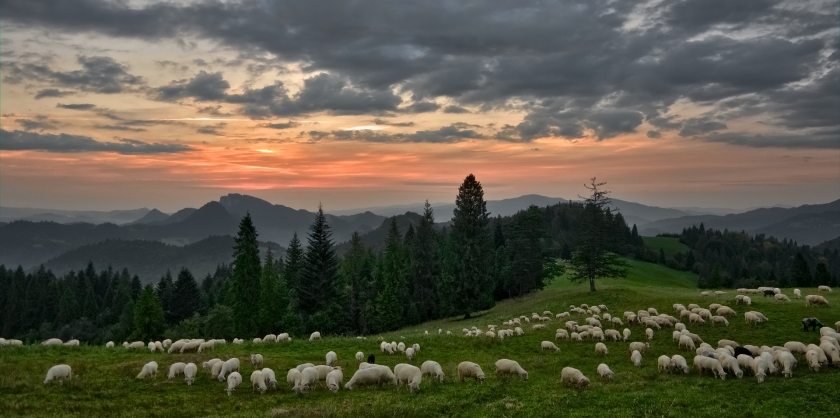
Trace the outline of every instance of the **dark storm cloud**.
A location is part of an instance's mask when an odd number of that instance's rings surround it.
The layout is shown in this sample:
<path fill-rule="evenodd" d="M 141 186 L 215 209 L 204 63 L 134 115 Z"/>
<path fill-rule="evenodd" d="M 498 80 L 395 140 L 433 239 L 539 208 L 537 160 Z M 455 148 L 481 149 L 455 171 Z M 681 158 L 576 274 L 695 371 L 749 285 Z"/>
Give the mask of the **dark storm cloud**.
<path fill-rule="evenodd" d="M 50 120 L 48 116 L 44 115 L 37 115 L 32 119 L 16 119 L 16 123 L 17 121 L 25 131 L 39 131 L 57 129 L 60 125 L 58 122 Z"/>
<path fill-rule="evenodd" d="M 300 126 L 300 123 L 290 120 L 288 122 L 272 123 L 261 124 L 260 126 L 280 130 L 294 128 Z"/>
<path fill-rule="evenodd" d="M 92 104 L 62 104 L 60 103 L 55 106 L 58 108 L 62 108 L 72 110 L 90 110 L 96 107 L 96 105 Z"/>
<path fill-rule="evenodd" d="M 0 150 L 33 150 L 64 153 L 85 152 L 113 152 L 121 154 L 149 154 L 172 153 L 190 151 L 191 147 L 175 144 L 149 143 L 131 139 L 122 139 L 117 142 L 100 142 L 86 136 L 63 134 L 56 135 L 50 134 L 41 134 L 30 132 L 0 130 L 3 139 L 0 143 Z"/>
<path fill-rule="evenodd" d="M 377 118 L 372 121 L 375 125 L 389 126 L 398 127 L 410 127 L 415 125 L 415 123 L 410 121 L 406 122 L 394 122 L 379 118 Z"/>
<path fill-rule="evenodd" d="M 56 97 L 63 97 L 75 94 L 75 92 L 71 91 L 62 91 L 58 89 L 40 89 L 33 98 L 38 99 Z"/>
<path fill-rule="evenodd" d="M 319 131 L 310 131 L 307 133 L 311 141 L 316 142 L 328 138 L 339 140 L 351 140 L 381 143 L 455 143 L 473 139 L 485 139 L 486 136 L 467 128 L 476 126 L 463 123 L 457 123 L 434 130 L 429 130 L 417 131 L 411 134 L 406 134 L 402 133 L 392 134 L 383 131 L 365 130 L 338 130 L 329 132 Z"/>
<path fill-rule="evenodd" d="M 223 128 L 228 124 L 224 122 L 221 122 L 214 125 L 204 126 L 197 128 L 196 132 L 202 134 L 215 135 L 219 136 L 223 134 L 219 130 Z"/>
<path fill-rule="evenodd" d="M 79 56 L 76 61 L 83 67 L 79 70 L 65 71 L 54 70 L 49 64 L 30 62 L 13 62 L 6 64 L 8 77 L 3 80 L 15 80 L 38 81 L 66 88 L 76 88 L 83 91 L 96 93 L 111 94 L 131 90 L 142 86 L 146 83 L 142 77 L 133 75 L 128 72 L 128 67 L 117 62 L 113 58 L 101 56 Z M 41 90 L 35 97 L 61 97 L 53 95 L 43 96 L 45 90 Z"/>
<path fill-rule="evenodd" d="M 646 121 L 659 132 L 716 132 L 668 112 L 678 100 L 709 106 L 725 126 L 727 117 L 757 113 L 793 135 L 780 135 L 767 142 L 796 141 L 810 129 L 839 128 L 840 120 L 818 110 L 814 116 L 782 101 L 788 98 L 807 107 L 838 97 L 814 87 L 823 73 L 837 67 L 837 28 L 836 1 L 813 2 L 804 7 L 793 0 L 678 0 L 652 4 L 600 0 L 516 1 L 489 0 L 470 2 L 401 2 L 324 0 L 315 2 L 197 1 L 182 6 L 174 3 L 134 4 L 88 0 L 39 1 L 11 0 L 4 3 L 3 22 L 22 26 L 150 40 L 200 38 L 234 48 L 240 55 L 236 65 L 252 65 L 248 71 L 257 75 L 286 63 L 299 63 L 306 72 L 329 72 L 309 78 L 300 93 L 290 94 L 282 82 L 234 93 L 219 73 L 203 73 L 156 90 L 157 99 L 173 101 L 186 99 L 239 105 L 241 113 L 257 118 L 313 113 L 386 115 L 405 110 L 414 112 L 439 110 L 424 103 L 450 102 L 443 112 L 514 110 L 526 113 L 521 123 L 501 128 L 498 138 L 525 142 L 545 135 L 575 139 L 592 133 L 601 140 L 636 131 Z M 724 104 L 751 95 L 754 102 L 743 101 L 732 110 Z M 83 83 L 72 87 L 102 90 L 105 84 Z M 413 104 L 406 105 L 392 92 L 409 93 Z M 249 57 L 276 57 L 276 61 L 261 61 Z"/>
<path fill-rule="evenodd" d="M 701 135 L 726 129 L 727 125 L 719 121 L 711 120 L 702 116 L 701 118 L 694 118 L 686 120 L 683 124 L 682 128 L 679 132 L 679 135 L 684 137 Z"/>

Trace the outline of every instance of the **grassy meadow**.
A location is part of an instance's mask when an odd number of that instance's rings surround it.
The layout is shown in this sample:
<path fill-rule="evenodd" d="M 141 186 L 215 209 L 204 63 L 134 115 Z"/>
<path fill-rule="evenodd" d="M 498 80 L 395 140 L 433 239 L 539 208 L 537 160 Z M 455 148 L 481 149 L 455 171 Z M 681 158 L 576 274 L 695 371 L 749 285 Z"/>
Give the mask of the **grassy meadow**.
<path fill-rule="evenodd" d="M 642 237 L 645 246 L 657 252 L 658 253 L 660 249 L 664 250 L 666 256 L 673 256 L 679 253 L 687 254 L 688 246 L 679 242 L 679 238 L 665 237 Z"/>
<path fill-rule="evenodd" d="M 600 281 L 596 294 L 589 294 L 587 284 L 574 285 L 559 279 L 543 291 L 515 300 L 505 301 L 469 320 L 451 319 L 441 320 L 383 335 L 386 340 L 420 344 L 421 350 L 413 365 L 430 359 L 440 362 L 448 378 L 441 384 L 425 378 L 418 393 L 410 394 L 406 389 L 365 387 L 333 394 L 321 386 L 309 394 L 297 395 L 285 383 L 286 370 L 306 361 L 321 365 L 328 350 L 336 351 L 347 382 L 357 368 L 355 352 L 376 353 L 377 362 L 391 367 L 406 360 L 404 356 L 379 353 L 379 338 L 327 338 L 313 343 L 300 338 L 288 343 L 221 345 L 211 353 L 175 355 L 99 347 L 52 347 L 32 346 L 0 349 L 0 416 L 134 416 L 138 417 L 195 416 L 367 416 L 553 416 L 788 417 L 793 416 L 840 417 L 840 369 L 824 368 L 818 373 L 809 371 L 803 358 L 789 380 L 775 374 L 759 385 L 749 373 L 742 379 L 715 380 L 711 375 L 658 374 L 656 360 L 659 355 L 683 354 L 690 366 L 695 353 L 678 350 L 669 327 L 657 332 L 640 369 L 630 362 L 627 342 L 607 342 L 610 352 L 605 357 L 594 353 L 595 341 L 556 340 L 560 353 L 539 350 L 541 340 L 554 340 L 554 331 L 564 325 L 554 319 L 545 330 L 533 331 L 525 325 L 526 335 L 503 340 L 462 337 L 461 328 L 498 326 L 511 317 L 549 310 L 556 314 L 568 310 L 570 304 L 607 304 L 612 315 L 653 307 L 672 316 L 674 303 L 707 305 L 716 302 L 728 305 L 738 312 L 729 327 L 689 326 L 713 347 L 722 337 L 753 345 L 781 345 L 788 341 L 818 342 L 818 333 L 804 333 L 799 322 L 806 316 L 818 316 L 826 326 L 840 320 L 840 291 L 827 295 L 831 307 L 819 309 L 805 308 L 803 299 L 779 306 L 769 298 L 753 297 L 753 309 L 768 315 L 770 322 L 753 327 L 743 324 L 744 305 L 736 306 L 734 289 L 721 298 L 701 298 L 692 275 L 653 264 L 634 262 L 628 279 Z M 182 378 L 167 380 L 168 366 L 177 361 L 200 363 L 214 357 L 225 359 L 240 357 L 244 384 L 230 397 L 224 393 L 225 383 L 213 381 L 201 367 L 195 383 L 187 387 Z M 260 395 L 249 388 L 250 364 L 247 359 L 252 352 L 265 356 L 265 366 L 276 370 L 279 389 Z M 492 364 L 503 357 L 518 361 L 531 375 L 527 382 L 515 377 L 496 378 Z M 480 364 L 488 378 L 483 384 L 457 381 L 456 365 L 465 359 Z M 579 392 L 560 383 L 560 370 L 568 365 L 579 369 L 592 380 L 589 388 Z M 46 385 L 42 383 L 49 366 L 64 363 L 73 366 L 73 381 Z M 153 359 L 160 364 L 156 380 L 135 380 L 143 364 Z M 612 381 L 604 382 L 597 377 L 596 366 L 603 361 L 617 374 Z M 630 341 L 645 341 L 644 327 L 633 325 Z M 816 293 L 816 289 L 803 289 L 803 295 Z M 792 288 L 783 291 L 792 297 Z"/>

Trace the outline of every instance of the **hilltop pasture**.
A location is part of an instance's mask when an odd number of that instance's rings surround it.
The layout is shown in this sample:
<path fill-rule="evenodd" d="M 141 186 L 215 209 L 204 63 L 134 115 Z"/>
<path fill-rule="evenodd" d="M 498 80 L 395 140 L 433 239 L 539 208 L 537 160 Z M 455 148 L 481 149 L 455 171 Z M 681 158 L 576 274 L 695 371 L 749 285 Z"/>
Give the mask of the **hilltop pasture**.
<path fill-rule="evenodd" d="M 742 380 L 729 375 L 723 382 L 707 374 L 658 374 L 656 360 L 659 355 L 683 354 L 691 365 L 694 353 L 679 350 L 669 327 L 657 331 L 640 368 L 631 365 L 627 342 L 606 342 L 610 352 L 605 356 L 595 354 L 595 341 L 554 340 L 555 329 L 563 327 L 563 322 L 553 318 L 545 330 L 534 331 L 524 323 L 525 335 L 504 340 L 463 336 L 461 329 L 475 326 L 485 331 L 489 323 L 499 326 L 509 318 L 549 310 L 554 314 L 569 310 L 569 306 L 606 304 L 613 316 L 651 307 L 674 316 L 673 303 L 708 305 L 715 302 L 730 306 L 738 312 L 728 326 L 687 326 L 714 347 L 722 337 L 752 345 L 783 345 L 786 341 L 818 342 L 818 333 L 802 331 L 801 318 L 814 315 L 831 328 L 840 318 L 840 292 L 824 293 L 831 305 L 827 308 L 805 308 L 803 298 L 783 305 L 754 294 L 752 308 L 765 314 L 770 322 L 748 327 L 743 320 L 744 305 L 735 305 L 735 290 L 730 290 L 722 297 L 701 297 L 693 275 L 652 264 L 633 262 L 627 279 L 600 281 L 597 293 L 589 294 L 587 284 L 576 285 L 559 278 L 544 290 L 522 298 L 504 301 L 468 320 L 449 318 L 381 335 L 385 340 L 421 344 L 421 353 L 412 363 L 418 366 L 425 360 L 439 361 L 448 378 L 441 384 L 425 378 L 418 394 L 389 386 L 331 393 L 324 386 L 304 395 L 293 393 L 285 382 L 286 370 L 304 362 L 323 364 L 326 352 L 335 351 L 347 382 L 358 367 L 353 355 L 358 351 L 376 355 L 377 363 L 393 366 L 406 360 L 405 356 L 380 353 L 378 335 L 362 340 L 351 337 L 329 337 L 313 342 L 299 337 L 288 343 L 221 345 L 210 353 L 174 355 L 95 346 L 67 347 L 0 347 L 0 416 L 114 416 L 137 417 L 192 416 L 366 416 L 555 416 L 784 417 L 789 416 L 840 417 L 840 369 L 828 367 L 812 373 L 802 357 L 791 379 L 773 374 L 761 385 L 747 372 Z M 168 365 L 178 361 L 199 363 L 214 358 L 239 357 L 244 384 L 230 397 L 224 393 L 225 383 L 211 380 L 209 374 L 200 368 L 195 384 L 187 387 L 182 378 L 167 380 Z M 249 388 L 250 353 L 260 353 L 277 375 L 279 389 L 260 395 Z M 530 373 L 527 382 L 515 377 L 499 378 L 493 375 L 493 363 L 500 358 L 514 359 Z M 560 370 L 567 365 L 580 369 L 593 383 L 580 393 L 560 383 Z M 488 378 L 483 384 L 457 381 L 456 364 L 465 360 L 480 364 Z M 75 377 L 69 382 L 43 385 L 44 377 L 50 366 L 62 363 L 71 364 Z M 144 364 L 152 359 L 159 363 L 158 378 L 151 380 L 134 379 Z M 600 381 L 595 368 L 603 361 L 616 373 L 613 381 Z M 559 353 L 539 350 L 541 340 L 552 340 L 562 349 Z M 629 341 L 646 341 L 643 326 L 635 325 Z M 816 293 L 816 289 L 802 289 L 803 295 Z M 782 292 L 792 297 L 792 288 Z"/>

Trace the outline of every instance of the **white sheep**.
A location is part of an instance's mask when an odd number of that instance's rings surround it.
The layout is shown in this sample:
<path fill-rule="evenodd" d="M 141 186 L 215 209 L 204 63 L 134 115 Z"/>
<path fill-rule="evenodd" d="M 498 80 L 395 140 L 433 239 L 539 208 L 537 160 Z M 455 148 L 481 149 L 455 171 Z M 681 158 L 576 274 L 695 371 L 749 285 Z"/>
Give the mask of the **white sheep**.
<path fill-rule="evenodd" d="M 689 336 L 685 335 L 681 335 L 679 341 L 679 347 L 688 350 L 694 351 L 696 349 L 695 345 L 693 341 Z"/>
<path fill-rule="evenodd" d="M 79 346 L 80 344 L 79 340 L 77 339 L 72 339 L 62 344 L 65 346 Z"/>
<path fill-rule="evenodd" d="M 815 350 L 808 350 L 805 356 L 811 370 L 818 372 L 820 367 L 819 353 Z"/>
<path fill-rule="evenodd" d="M 171 354 L 174 352 L 180 352 L 181 348 L 185 345 L 185 341 L 176 341 L 169 346 L 168 353 Z"/>
<path fill-rule="evenodd" d="M 227 388 L 226 390 L 229 396 L 239 387 L 242 381 L 242 378 L 239 372 L 232 372 L 227 378 Z"/>
<path fill-rule="evenodd" d="M 294 389 L 296 388 L 298 381 L 299 383 L 301 373 L 300 372 L 297 368 L 293 368 L 288 370 L 287 375 L 287 383 Z"/>
<path fill-rule="evenodd" d="M 828 302 L 825 297 L 818 295 L 805 295 L 806 302 L 805 306 L 808 307 L 824 306 L 828 306 Z"/>
<path fill-rule="evenodd" d="M 714 327 L 714 324 L 723 324 L 726 326 L 730 325 L 729 324 L 728 320 L 723 316 L 716 315 L 711 317 L 711 323 Z"/>
<path fill-rule="evenodd" d="M 597 371 L 600 377 L 605 380 L 609 380 L 613 378 L 614 376 L 614 372 L 610 370 L 608 366 L 606 364 L 602 363 L 597 366 Z"/>
<path fill-rule="evenodd" d="M 459 378 L 462 383 L 465 378 L 473 378 L 477 381 L 483 383 L 485 379 L 485 375 L 481 368 L 478 364 L 466 361 L 459 363 L 457 369 Z"/>
<path fill-rule="evenodd" d="M 410 347 L 414 349 L 415 355 L 420 353 L 420 345 L 416 343 L 415 343 Z M 511 331 L 507 330 L 505 331 L 509 332 Z"/>
<path fill-rule="evenodd" d="M 630 337 L 631 333 L 631 331 L 627 328 L 626 327 L 623 331 L 623 340 L 626 341 Z"/>
<path fill-rule="evenodd" d="M 406 356 L 410 362 L 415 356 L 415 352 L 413 348 L 414 347 L 408 347 L 405 352 Z"/>
<path fill-rule="evenodd" d="M 178 362 L 173 364 L 172 364 L 169 369 L 168 379 L 172 379 L 180 375 L 184 374 L 184 369 L 185 371 L 186 364 L 182 362 Z"/>
<path fill-rule="evenodd" d="M 250 378 L 253 390 L 258 392 L 262 394 L 268 389 L 265 382 L 265 376 L 261 370 L 254 370 L 251 375 Z"/>
<path fill-rule="evenodd" d="M 741 347 L 739 346 L 741 345 L 734 341 L 725 339 L 722 339 L 718 341 L 718 347 L 721 348 L 726 347 L 730 347 L 734 348 Z"/>
<path fill-rule="evenodd" d="M 317 331 L 313 332 L 312 332 L 309 338 L 309 341 L 320 340 L 321 338 L 321 333 Z"/>
<path fill-rule="evenodd" d="M 597 354 L 607 355 L 608 353 L 608 349 L 606 345 L 600 342 L 597 342 L 595 346 L 595 350 Z"/>
<path fill-rule="evenodd" d="M 72 379 L 72 371 L 70 366 L 65 364 L 52 366 L 48 371 L 44 383 L 44 385 L 54 380 Z"/>
<path fill-rule="evenodd" d="M 298 384 L 296 388 L 298 392 L 305 392 L 313 389 L 317 384 L 319 380 L 319 374 L 316 368 L 312 367 L 307 367 L 301 371 L 300 379 Z"/>
<path fill-rule="evenodd" d="M 56 346 L 64 344 L 62 343 L 64 342 L 60 339 L 56 338 L 51 338 L 42 342 L 41 344 L 47 346 Z"/>
<path fill-rule="evenodd" d="M 658 372 L 662 373 L 663 371 L 667 372 L 670 370 L 671 364 L 671 358 L 666 355 L 661 355 L 657 360 Z"/>
<path fill-rule="evenodd" d="M 495 373 L 497 376 L 501 374 L 513 374 L 517 375 L 524 380 L 528 380 L 528 372 L 523 369 L 517 361 L 506 359 L 499 359 L 495 364 Z"/>
<path fill-rule="evenodd" d="M 778 362 L 781 366 L 783 375 L 787 378 L 792 376 L 792 369 L 796 367 L 797 361 L 794 357 L 792 353 L 785 351 L 780 351 L 778 357 Z"/>
<path fill-rule="evenodd" d="M 818 287 L 818 292 L 822 292 L 824 291 L 829 292 L 833 292 L 832 288 L 828 287 L 830 286 L 821 285 L 819 286 Z"/>
<path fill-rule="evenodd" d="M 197 372 L 197 366 L 193 363 L 189 363 L 184 367 L 184 372 L 185 380 L 188 385 L 192 385 L 195 379 Z"/>
<path fill-rule="evenodd" d="M 752 366 L 752 370 L 756 379 L 759 384 L 764 382 L 764 380 L 766 377 L 769 366 L 769 364 L 765 358 L 759 357 L 753 358 Z"/>
<path fill-rule="evenodd" d="M 836 366 L 840 366 L 840 350 L 831 342 L 827 340 L 820 340 L 822 341 L 819 346 L 823 351 L 825 353 L 826 357 L 831 359 L 831 363 Z"/>
<path fill-rule="evenodd" d="M 642 358 L 641 354 L 639 350 L 633 350 L 631 354 L 631 360 L 633 364 L 637 367 L 641 367 Z"/>
<path fill-rule="evenodd" d="M 171 339 L 165 339 L 162 343 L 162 347 L 165 348 L 169 347 L 172 343 Z"/>
<path fill-rule="evenodd" d="M 542 341 L 541 344 L 541 349 L 544 350 L 554 350 L 557 352 L 561 351 L 560 350 L 553 342 L 549 341 Z"/>
<path fill-rule="evenodd" d="M 138 379 L 143 379 L 149 377 L 156 378 L 158 366 L 157 362 L 151 361 L 143 366 L 142 371 L 135 377 Z"/>
<path fill-rule="evenodd" d="M 686 329 L 685 325 L 682 323 L 676 323 L 674 327 L 676 331 L 682 331 Z"/>
<path fill-rule="evenodd" d="M 113 341 L 108 341 L 105 346 L 107 348 L 114 348 L 114 346 L 115 346 Z"/>
<path fill-rule="evenodd" d="M 675 371 L 679 370 L 684 372 L 684 374 L 689 374 L 689 368 L 686 360 L 683 356 L 679 355 L 672 355 L 670 362 L 670 368 Z"/>
<path fill-rule="evenodd" d="M 148 348 L 152 354 L 153 353 L 156 351 L 156 347 L 154 343 L 155 342 L 149 342 L 148 344 Z"/>
<path fill-rule="evenodd" d="M 211 340 L 200 344 L 197 350 L 200 353 L 207 349 L 212 350 L 214 351 L 215 343 L 216 345 L 216 340 Z"/>
<path fill-rule="evenodd" d="M 191 351 L 197 351 L 203 342 L 204 341 L 191 341 L 186 343 L 181 347 L 180 353 L 184 354 L 183 353 Z"/>
<path fill-rule="evenodd" d="M 373 368 L 360 369 L 356 371 L 350 380 L 344 386 L 346 390 L 353 390 L 356 386 L 377 385 L 387 382 L 387 376 L 383 368 L 377 367 L 371 367 Z M 393 379 L 396 379 L 395 375 Z"/>
<path fill-rule="evenodd" d="M 515 327 L 514 330 L 516 334 L 516 335 L 520 336 L 524 334 L 524 332 L 522 328 L 520 327 Z M 448 330 L 447 332 L 449 332 Z"/>
<path fill-rule="evenodd" d="M 722 355 L 718 357 L 718 360 L 721 364 L 724 370 L 728 370 L 734 375 L 738 378 L 743 378 L 743 371 L 741 370 L 737 359 L 728 354 L 726 355 Z"/>
<path fill-rule="evenodd" d="M 212 379 L 218 379 L 218 377 L 224 364 L 223 360 L 215 363 L 210 366 L 210 370 Z M 222 378 L 220 381 L 223 380 Z"/>
<path fill-rule="evenodd" d="M 801 290 L 799 289 L 794 289 L 793 291 L 795 299 L 800 299 L 801 297 Z"/>
<path fill-rule="evenodd" d="M 394 368 L 394 374 L 397 379 L 397 386 L 399 387 L 404 384 L 407 385 L 412 393 L 416 390 L 419 390 L 419 386 L 422 381 L 422 373 L 419 367 L 404 363 L 399 363 Z"/>
<path fill-rule="evenodd" d="M 325 359 L 325 364 L 329 366 L 333 366 L 336 364 L 337 360 L 337 354 L 333 351 L 331 351 L 326 354 Z"/>
<path fill-rule="evenodd" d="M 231 358 L 224 362 L 221 367 L 218 376 L 218 381 L 225 381 L 225 380 L 229 373 L 239 370 L 240 366 L 240 362 L 238 358 Z M 240 377 L 240 384 L 241 382 L 241 375 Z"/>
<path fill-rule="evenodd" d="M 722 366 L 718 360 L 704 356 L 695 356 L 693 361 L 694 365 L 698 370 L 701 375 L 704 370 L 708 370 L 712 371 L 715 377 L 719 377 L 721 380 L 725 380 L 726 373 L 724 371 Z"/>
<path fill-rule="evenodd" d="M 262 368 L 263 376 L 265 379 L 265 385 L 272 389 L 277 389 L 277 375 L 274 374 L 274 370 L 272 370 L 267 367 L 263 369 Z"/>
<path fill-rule="evenodd" d="M 776 294 L 774 296 L 776 303 L 785 303 L 790 302 L 790 300 L 787 295 L 781 294 Z"/>
<path fill-rule="evenodd" d="M 646 335 L 649 341 L 653 339 L 654 335 L 654 333 L 653 329 L 649 328 L 647 328 L 646 331 Z"/>
<path fill-rule="evenodd" d="M 280 333 L 282 334 L 278 334 L 275 341 L 278 342 L 278 343 L 283 341 L 290 342 L 292 339 L 288 333 Z"/>
<path fill-rule="evenodd" d="M 263 356 L 260 354 L 251 354 L 250 357 L 250 361 L 252 365 L 253 368 L 261 368 L 263 364 L 264 360 Z"/>
<path fill-rule="evenodd" d="M 343 372 L 341 368 L 335 368 L 327 374 L 326 381 L 327 387 L 330 391 L 334 393 L 339 391 L 343 382 Z"/>
<path fill-rule="evenodd" d="M 202 368 L 207 371 L 211 371 L 214 365 L 221 362 L 222 361 L 218 358 L 214 358 L 209 360 L 202 363 Z"/>
<path fill-rule="evenodd" d="M 425 375 L 429 375 L 436 376 L 440 382 L 443 382 L 445 375 L 441 368 L 440 364 L 434 361 L 428 360 L 423 363 L 420 368 L 422 373 Z"/>
<path fill-rule="evenodd" d="M 364 353 L 362 352 L 357 352 L 355 355 L 356 360 L 360 363 L 364 361 Z"/>
<path fill-rule="evenodd" d="M 589 379 L 584 376 L 580 370 L 570 367 L 564 367 L 561 372 L 561 381 L 565 384 L 576 387 L 579 390 L 587 387 L 590 383 Z"/>
<path fill-rule="evenodd" d="M 298 370 L 302 372 L 305 369 L 309 367 L 314 367 L 316 366 L 312 363 L 305 363 L 297 366 L 296 367 Z"/>
<path fill-rule="evenodd" d="M 640 351 L 640 353 L 644 353 L 649 347 L 650 349 L 650 343 L 634 342 L 629 344 L 629 352 L 631 352 L 635 350 Z"/>
<path fill-rule="evenodd" d="M 258 337 L 257 337 L 252 340 L 253 343 L 258 344 L 262 343 L 262 339 Z"/>

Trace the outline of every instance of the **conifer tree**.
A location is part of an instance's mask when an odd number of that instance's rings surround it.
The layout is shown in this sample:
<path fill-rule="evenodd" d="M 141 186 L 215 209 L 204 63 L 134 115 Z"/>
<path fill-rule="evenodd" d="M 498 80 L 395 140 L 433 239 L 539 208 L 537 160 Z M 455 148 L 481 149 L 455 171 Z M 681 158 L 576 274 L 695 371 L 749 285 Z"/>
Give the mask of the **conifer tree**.
<path fill-rule="evenodd" d="M 794 284 L 799 287 L 810 287 L 812 283 L 812 279 L 809 267 L 800 250 L 795 256 L 793 264 L 791 268 L 791 274 Z"/>
<path fill-rule="evenodd" d="M 303 313 L 303 323 L 306 331 L 313 331 L 318 330 L 329 333 L 338 332 L 344 327 L 344 318 L 341 306 L 341 294 L 340 277 L 338 273 L 338 261 L 335 251 L 331 232 L 322 207 L 320 204 L 315 219 L 309 228 L 308 241 L 300 273 L 300 281 L 297 294 L 298 304 L 297 308 Z"/>
<path fill-rule="evenodd" d="M 365 315 L 365 304 L 373 294 L 373 279 L 375 264 L 375 258 L 369 249 L 365 248 L 357 231 L 351 235 L 350 247 L 341 262 L 341 273 L 346 287 L 348 315 L 348 326 L 362 334 L 370 333 L 370 318 Z"/>
<path fill-rule="evenodd" d="M 391 217 L 386 247 L 379 264 L 380 272 L 380 286 L 378 290 L 376 303 L 377 327 L 381 330 L 393 330 L 403 325 L 402 321 L 405 297 L 407 265 L 407 256 L 401 235 L 397 226 L 396 217 Z"/>
<path fill-rule="evenodd" d="M 142 284 L 140 280 L 138 275 L 135 274 L 131 280 L 130 290 L 133 302 L 139 298 L 140 293 L 142 290 Z"/>
<path fill-rule="evenodd" d="M 232 293 L 234 320 L 237 332 L 241 335 L 256 335 L 258 330 L 258 315 L 253 314 L 255 309 L 258 313 L 260 297 L 260 281 L 261 271 L 257 233 L 249 213 L 240 221 L 238 235 L 235 240 L 233 270 L 230 289 Z"/>
<path fill-rule="evenodd" d="M 813 282 L 813 285 L 818 286 L 824 285 L 829 287 L 832 283 L 831 276 L 826 265 L 824 261 L 820 261 L 816 266 Z"/>
<path fill-rule="evenodd" d="M 412 312 L 416 312 L 417 318 L 414 322 L 422 322 L 438 318 L 440 314 L 440 307 L 437 281 L 441 273 L 441 262 L 439 250 L 439 235 L 434 226 L 434 214 L 432 208 L 427 199 L 424 206 L 423 216 L 419 221 L 415 235 L 408 246 L 410 271 L 408 277 L 410 281 L 409 292 L 410 296 L 408 302 L 412 307 Z"/>
<path fill-rule="evenodd" d="M 168 268 L 164 275 L 163 275 L 155 288 L 157 295 L 163 309 L 165 318 L 168 324 L 177 324 L 178 320 L 174 316 L 173 312 L 174 298 L 174 281 L 170 270 Z"/>
<path fill-rule="evenodd" d="M 145 341 L 160 339 L 165 331 L 166 327 L 163 310 L 156 293 L 151 285 L 147 285 L 143 290 L 135 306 L 133 315 L 134 321 L 133 326 L 134 330 L 132 335 L 134 339 Z"/>
<path fill-rule="evenodd" d="M 280 276 L 277 264 L 270 247 L 266 251 L 263 263 L 260 290 L 261 288 L 259 309 L 260 321 L 260 329 L 262 333 L 272 333 L 272 330 L 281 326 L 286 307 L 279 292 L 280 288 Z"/>
<path fill-rule="evenodd" d="M 492 295 L 494 284 L 490 270 L 493 244 L 488 225 L 488 214 L 482 186 L 471 173 L 465 179 L 459 188 L 450 236 L 452 254 L 449 277 L 446 283 L 446 293 L 450 300 L 449 305 L 454 314 L 469 318 L 471 312 L 492 307 L 494 303 Z"/>
<path fill-rule="evenodd" d="M 198 313 L 201 306 L 201 292 L 195 279 L 191 272 L 187 268 L 182 268 L 178 275 L 177 280 L 174 284 L 172 294 L 172 298 L 171 313 L 174 323 L 179 323 L 184 320 L 191 318 Z"/>

